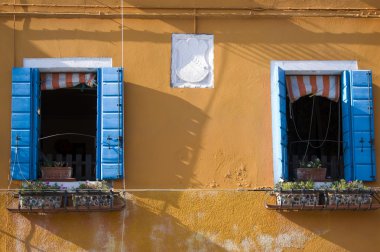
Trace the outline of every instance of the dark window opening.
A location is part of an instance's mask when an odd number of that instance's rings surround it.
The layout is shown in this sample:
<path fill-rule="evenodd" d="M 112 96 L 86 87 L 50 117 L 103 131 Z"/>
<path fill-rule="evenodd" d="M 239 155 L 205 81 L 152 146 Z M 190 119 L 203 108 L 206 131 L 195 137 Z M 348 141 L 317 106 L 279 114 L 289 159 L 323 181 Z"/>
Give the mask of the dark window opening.
<path fill-rule="evenodd" d="M 52 90 L 41 91 L 40 118 L 40 167 L 44 163 L 58 161 L 63 161 L 68 166 L 73 167 L 72 178 L 79 180 L 94 180 L 96 176 L 95 170 L 96 150 L 96 133 L 97 111 L 97 95 L 96 88 L 91 88 L 82 84 L 75 87 Z M 41 171 L 39 171 L 39 177 L 41 177 Z"/>
<path fill-rule="evenodd" d="M 341 101 L 334 102 L 326 98 L 318 96 L 305 96 L 290 104 L 287 97 L 287 121 L 289 180 L 296 180 L 296 169 L 300 167 L 299 164 L 302 160 L 308 161 L 317 156 L 322 162 L 323 167 L 327 168 L 326 181 L 344 178 L 343 169 L 343 153 L 342 136 Z"/>

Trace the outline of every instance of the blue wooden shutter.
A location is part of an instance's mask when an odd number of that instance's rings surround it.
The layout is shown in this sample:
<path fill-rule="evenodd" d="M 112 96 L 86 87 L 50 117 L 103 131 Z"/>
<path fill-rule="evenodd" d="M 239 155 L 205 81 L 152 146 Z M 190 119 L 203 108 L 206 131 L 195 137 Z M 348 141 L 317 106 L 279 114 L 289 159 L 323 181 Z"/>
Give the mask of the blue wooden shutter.
<path fill-rule="evenodd" d="M 350 88 L 351 84 L 350 77 L 350 71 L 343 71 L 341 78 L 341 96 L 342 118 L 342 129 L 343 149 L 344 171 L 344 176 L 346 180 L 352 180 L 354 176 L 353 173 L 353 169 L 352 146 L 352 140 L 351 117 L 351 105 Z"/>
<path fill-rule="evenodd" d="M 38 160 L 37 156 L 38 152 L 38 104 L 39 98 L 38 90 L 39 72 L 37 69 L 25 68 L 13 68 L 12 73 L 12 99 L 11 122 L 11 156 L 10 171 L 12 179 L 16 180 L 37 179 L 37 166 Z"/>
<path fill-rule="evenodd" d="M 122 68 L 102 68 L 98 70 L 98 110 L 97 133 L 97 179 L 118 179 L 123 177 L 123 146 L 124 142 L 123 135 L 123 72 Z"/>
<path fill-rule="evenodd" d="M 272 121 L 272 131 L 273 153 L 273 162 L 274 182 L 277 183 L 280 179 L 289 180 L 288 166 L 287 143 L 288 142 L 287 135 L 286 102 L 286 97 L 287 93 L 286 88 L 285 72 L 281 68 L 277 67 L 272 77 L 271 84 L 271 99 Z"/>
<path fill-rule="evenodd" d="M 362 70 L 360 71 L 347 71 L 343 73 L 342 86 L 342 106 L 343 128 L 345 175 L 345 180 L 353 180 L 355 179 L 367 181 L 375 181 L 376 177 L 376 167 L 374 145 L 374 125 L 373 108 L 372 85 L 372 75 L 371 71 Z"/>
<path fill-rule="evenodd" d="M 352 108 L 351 113 L 352 127 L 353 167 L 354 179 L 357 179 L 367 181 L 375 181 L 376 171 L 374 145 L 374 125 L 373 108 L 372 85 L 372 75 L 371 71 L 351 71 L 351 104 Z"/>
<path fill-rule="evenodd" d="M 281 131 L 281 136 L 282 168 L 282 175 L 281 177 L 285 180 L 289 180 L 288 161 L 288 149 L 287 151 L 288 145 L 287 125 L 286 108 L 287 108 L 286 104 L 287 100 L 286 101 L 287 94 L 285 73 L 280 67 L 279 70 L 279 89 L 280 111 L 281 123 L 280 127 Z"/>

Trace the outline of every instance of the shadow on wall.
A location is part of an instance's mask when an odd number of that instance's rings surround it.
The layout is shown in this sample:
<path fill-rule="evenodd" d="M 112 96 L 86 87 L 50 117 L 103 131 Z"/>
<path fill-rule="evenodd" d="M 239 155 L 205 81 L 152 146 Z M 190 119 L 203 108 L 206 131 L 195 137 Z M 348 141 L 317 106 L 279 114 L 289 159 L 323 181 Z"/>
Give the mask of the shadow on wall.
<path fill-rule="evenodd" d="M 333 19 L 340 22 L 324 23 L 326 19 L 315 18 L 294 20 L 285 18 L 281 20 L 281 32 L 279 32 L 279 19 L 260 18 L 256 19 L 228 19 L 230 20 L 201 18 L 199 29 L 205 32 L 215 33 L 215 75 L 218 82 L 215 92 L 221 89 L 221 84 L 227 84 L 226 78 L 235 74 L 250 77 L 251 72 L 238 72 L 236 60 L 227 61 L 228 54 L 233 54 L 239 57 L 239 64 L 244 64 L 244 60 L 251 61 L 253 67 L 269 70 L 269 61 L 274 59 L 289 60 L 311 59 L 316 60 L 358 59 L 366 65 L 374 59 L 359 55 L 350 48 L 356 45 L 375 45 L 380 39 L 380 32 L 363 32 L 357 28 L 357 24 L 367 25 L 368 19 Z M 199 184 L 192 175 L 197 156 L 197 149 L 201 148 L 200 143 L 203 124 L 207 119 L 207 113 L 180 99 L 153 90 L 145 89 L 134 83 L 129 83 L 126 89 L 126 170 L 128 186 L 135 188 L 140 186 L 133 181 L 144 181 L 144 186 L 157 187 L 165 187 L 165 179 L 171 179 L 176 183 L 175 187 L 195 186 Z M 44 25 L 39 19 L 25 18 L 17 18 L 16 47 L 18 65 L 21 65 L 22 57 L 55 57 L 106 56 L 102 54 L 119 50 L 115 43 L 120 41 L 119 21 L 113 20 L 103 20 L 100 27 L 93 26 L 93 19 L 83 19 L 75 30 L 66 27 L 77 24 L 77 19 L 64 18 L 59 21 L 51 20 L 51 26 Z M 186 31 L 192 26 L 188 19 L 168 19 L 160 21 L 147 19 L 126 23 L 125 34 L 125 43 L 133 48 L 140 42 L 170 45 L 172 32 Z M 145 46 L 146 50 L 140 50 L 137 58 L 133 50 L 125 50 L 126 68 L 133 73 L 137 69 L 146 66 L 148 60 L 157 51 L 157 47 Z M 10 134 L 9 128 L 0 132 L 6 140 L 7 146 L 2 153 L 0 162 L 4 167 L 8 167 Z M 162 47 L 168 52 L 166 73 L 170 72 L 170 47 Z M 4 112 L 5 121 L 10 122 L 10 101 Z M 354 28 L 341 31 L 342 23 L 347 27 L 351 24 L 355 24 Z M 262 153 L 271 153 L 271 144 L 267 147 Z M 10 87 L 5 94 L 8 100 L 11 93 Z M 93 47 L 86 46 L 87 41 L 94 43 Z M 268 136 L 262 136 L 262 141 L 268 141 Z M 144 78 L 131 77 L 137 82 Z M 141 111 L 135 109 L 137 104 L 141 107 Z M 3 172 L 4 178 L 8 175 L 8 171 Z M 12 34 L 11 28 L 7 27 L 8 33 Z M 222 26 L 216 26 L 217 22 L 222 22 Z M 257 87 L 258 83 L 247 84 Z M 158 167 L 165 167 L 165 172 Z M 163 29 L 162 22 L 167 24 Z M 158 59 L 153 57 L 152 63 Z M 0 180 L 5 187 L 6 183 Z M 157 76 L 155 72 L 152 76 Z"/>
<path fill-rule="evenodd" d="M 160 92 L 131 83 L 127 83 L 125 87 L 125 100 L 126 104 L 125 119 L 125 132 L 126 136 L 125 157 L 126 181 L 129 188 L 168 188 L 168 184 L 172 188 L 180 188 L 197 187 L 201 186 L 193 175 L 193 169 L 199 153 L 203 126 L 208 118 L 202 110 L 183 100 L 177 97 Z"/>
<path fill-rule="evenodd" d="M 5 250 L 10 251 L 77 251 L 82 249 L 86 251 L 184 251 L 191 248 L 195 251 L 201 248 L 205 248 L 209 251 L 223 251 L 220 247 L 208 238 L 191 230 L 178 221 L 175 217 L 168 214 L 160 214 L 155 212 L 154 205 L 146 206 L 129 201 L 125 210 L 120 212 L 88 213 L 62 213 L 42 215 L 32 214 L 15 214 L 9 213 L 9 225 L 0 231 L 0 235 L 6 238 Z M 172 194 L 177 197 L 177 193 Z"/>
<path fill-rule="evenodd" d="M 358 27 L 370 27 L 367 19 L 327 19 L 315 18 L 295 20 L 290 18 L 260 18 L 254 19 L 240 18 L 230 19 L 226 22 L 220 18 L 199 18 L 199 28 L 203 32 L 215 34 L 215 43 L 223 49 L 259 66 L 269 68 L 269 60 L 344 60 L 361 59 L 365 61 L 372 61 L 352 50 L 346 46 L 353 45 L 371 45 L 375 46 L 380 39 L 380 33 L 367 28 L 363 30 Z M 30 28 L 31 18 L 23 18 L 23 34 L 17 32 L 15 37 L 19 40 L 42 41 L 57 41 L 63 46 L 75 39 L 85 41 L 95 41 L 102 42 L 106 45 L 120 41 L 120 22 L 116 20 L 106 20 L 110 23 L 108 31 L 98 30 L 96 32 L 78 28 L 74 30 L 68 29 L 64 26 L 56 26 L 52 28 L 36 29 Z M 152 42 L 156 44 L 171 43 L 171 36 L 173 32 L 192 33 L 192 19 L 175 19 L 168 18 L 160 19 L 174 29 L 162 30 L 161 23 L 157 23 L 156 20 L 144 19 L 140 22 L 146 25 L 145 30 L 133 23 L 125 23 L 125 43 L 142 42 L 147 43 Z M 68 18 L 64 21 L 75 26 L 75 19 Z M 218 21 L 223 22 L 222 29 L 215 26 Z M 351 33 L 347 28 L 343 31 L 342 27 L 352 27 Z M 79 46 L 75 53 L 82 53 Z M 130 51 L 126 50 L 125 55 L 130 55 Z M 142 58 L 145 52 L 139 52 Z M 40 53 L 37 48 L 36 55 Z M 279 29 L 279 22 L 282 23 Z M 125 57 L 127 62 L 129 57 Z M 91 22 L 84 20 L 89 24 Z"/>
<path fill-rule="evenodd" d="M 349 251 L 355 251 L 359 252 L 364 251 L 378 251 L 378 241 L 380 238 L 380 234 L 378 230 L 380 225 L 379 210 L 375 211 L 329 211 L 295 212 L 283 213 L 281 214 L 291 222 L 312 232 L 317 236 L 345 249 Z"/>

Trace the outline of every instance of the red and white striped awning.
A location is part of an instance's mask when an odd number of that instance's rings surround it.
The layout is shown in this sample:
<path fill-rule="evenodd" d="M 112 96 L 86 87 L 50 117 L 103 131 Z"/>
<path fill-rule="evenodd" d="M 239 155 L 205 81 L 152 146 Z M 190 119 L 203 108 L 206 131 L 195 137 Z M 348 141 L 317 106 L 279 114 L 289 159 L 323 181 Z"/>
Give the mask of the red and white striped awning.
<path fill-rule="evenodd" d="M 309 95 L 313 95 L 322 96 L 336 102 L 339 100 L 340 90 L 340 75 L 287 75 L 286 78 L 286 82 L 288 93 L 289 98 L 292 103 L 303 96 Z"/>
<path fill-rule="evenodd" d="M 53 90 L 63 88 L 68 88 L 73 87 L 80 84 L 84 84 L 90 87 L 92 87 L 96 86 L 96 73 L 76 73 L 69 72 L 65 73 L 41 73 L 41 90 Z"/>

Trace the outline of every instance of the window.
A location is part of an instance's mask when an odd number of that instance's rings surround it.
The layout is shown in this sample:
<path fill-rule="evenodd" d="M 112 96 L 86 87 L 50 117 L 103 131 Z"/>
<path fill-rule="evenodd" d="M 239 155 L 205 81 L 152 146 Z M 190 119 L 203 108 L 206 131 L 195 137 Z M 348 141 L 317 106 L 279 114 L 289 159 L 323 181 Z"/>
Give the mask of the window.
<path fill-rule="evenodd" d="M 197 34 L 172 34 L 172 51 L 171 74 L 171 86 L 179 88 L 189 87 L 192 88 L 212 88 L 214 81 L 214 65 L 213 61 L 214 53 L 214 40 L 213 35 Z"/>
<path fill-rule="evenodd" d="M 14 68 L 12 74 L 12 103 L 11 120 L 12 124 L 11 129 L 11 175 L 13 180 L 37 179 L 40 161 L 41 141 L 41 118 L 40 114 L 41 98 L 41 90 L 40 73 L 39 68 Z M 113 68 L 104 67 L 95 69 L 97 78 L 96 98 L 96 102 L 92 105 L 96 107 L 96 117 L 94 122 L 96 130 L 96 179 L 117 179 L 123 177 L 123 120 L 123 74 L 121 68 Z M 47 98 L 42 96 L 43 102 L 51 102 L 54 97 Z M 74 91 L 68 89 L 62 92 L 70 93 Z M 46 149 L 45 145 L 42 149 Z"/>
<path fill-rule="evenodd" d="M 337 75 L 341 76 L 340 89 L 341 95 L 336 109 L 341 108 L 342 146 L 344 168 L 343 177 L 347 180 L 357 179 L 367 181 L 374 181 L 376 176 L 376 172 L 374 146 L 373 141 L 374 137 L 372 91 L 372 78 L 371 71 L 357 70 L 356 63 L 352 62 L 342 61 L 325 62 L 323 61 L 299 62 L 283 62 L 272 62 L 271 79 L 272 130 L 273 138 L 273 150 L 274 178 L 275 184 L 281 178 L 285 180 L 292 179 L 292 171 L 289 171 L 289 144 L 288 140 L 292 130 L 287 117 L 289 107 L 287 101 L 286 75 L 320 74 L 325 75 Z"/>
<path fill-rule="evenodd" d="M 313 179 L 317 181 L 323 181 L 336 180 L 343 178 L 343 159 L 341 111 L 340 92 L 340 75 L 286 75 L 287 95 L 286 100 L 286 108 L 288 155 L 289 179 L 297 179 L 301 176 L 302 171 L 298 169 L 299 175 L 296 168 L 305 167 L 308 162 L 317 158 L 321 159 L 323 170 L 319 170 L 321 173 L 319 177 Z M 299 164 L 303 162 L 303 167 Z"/>

